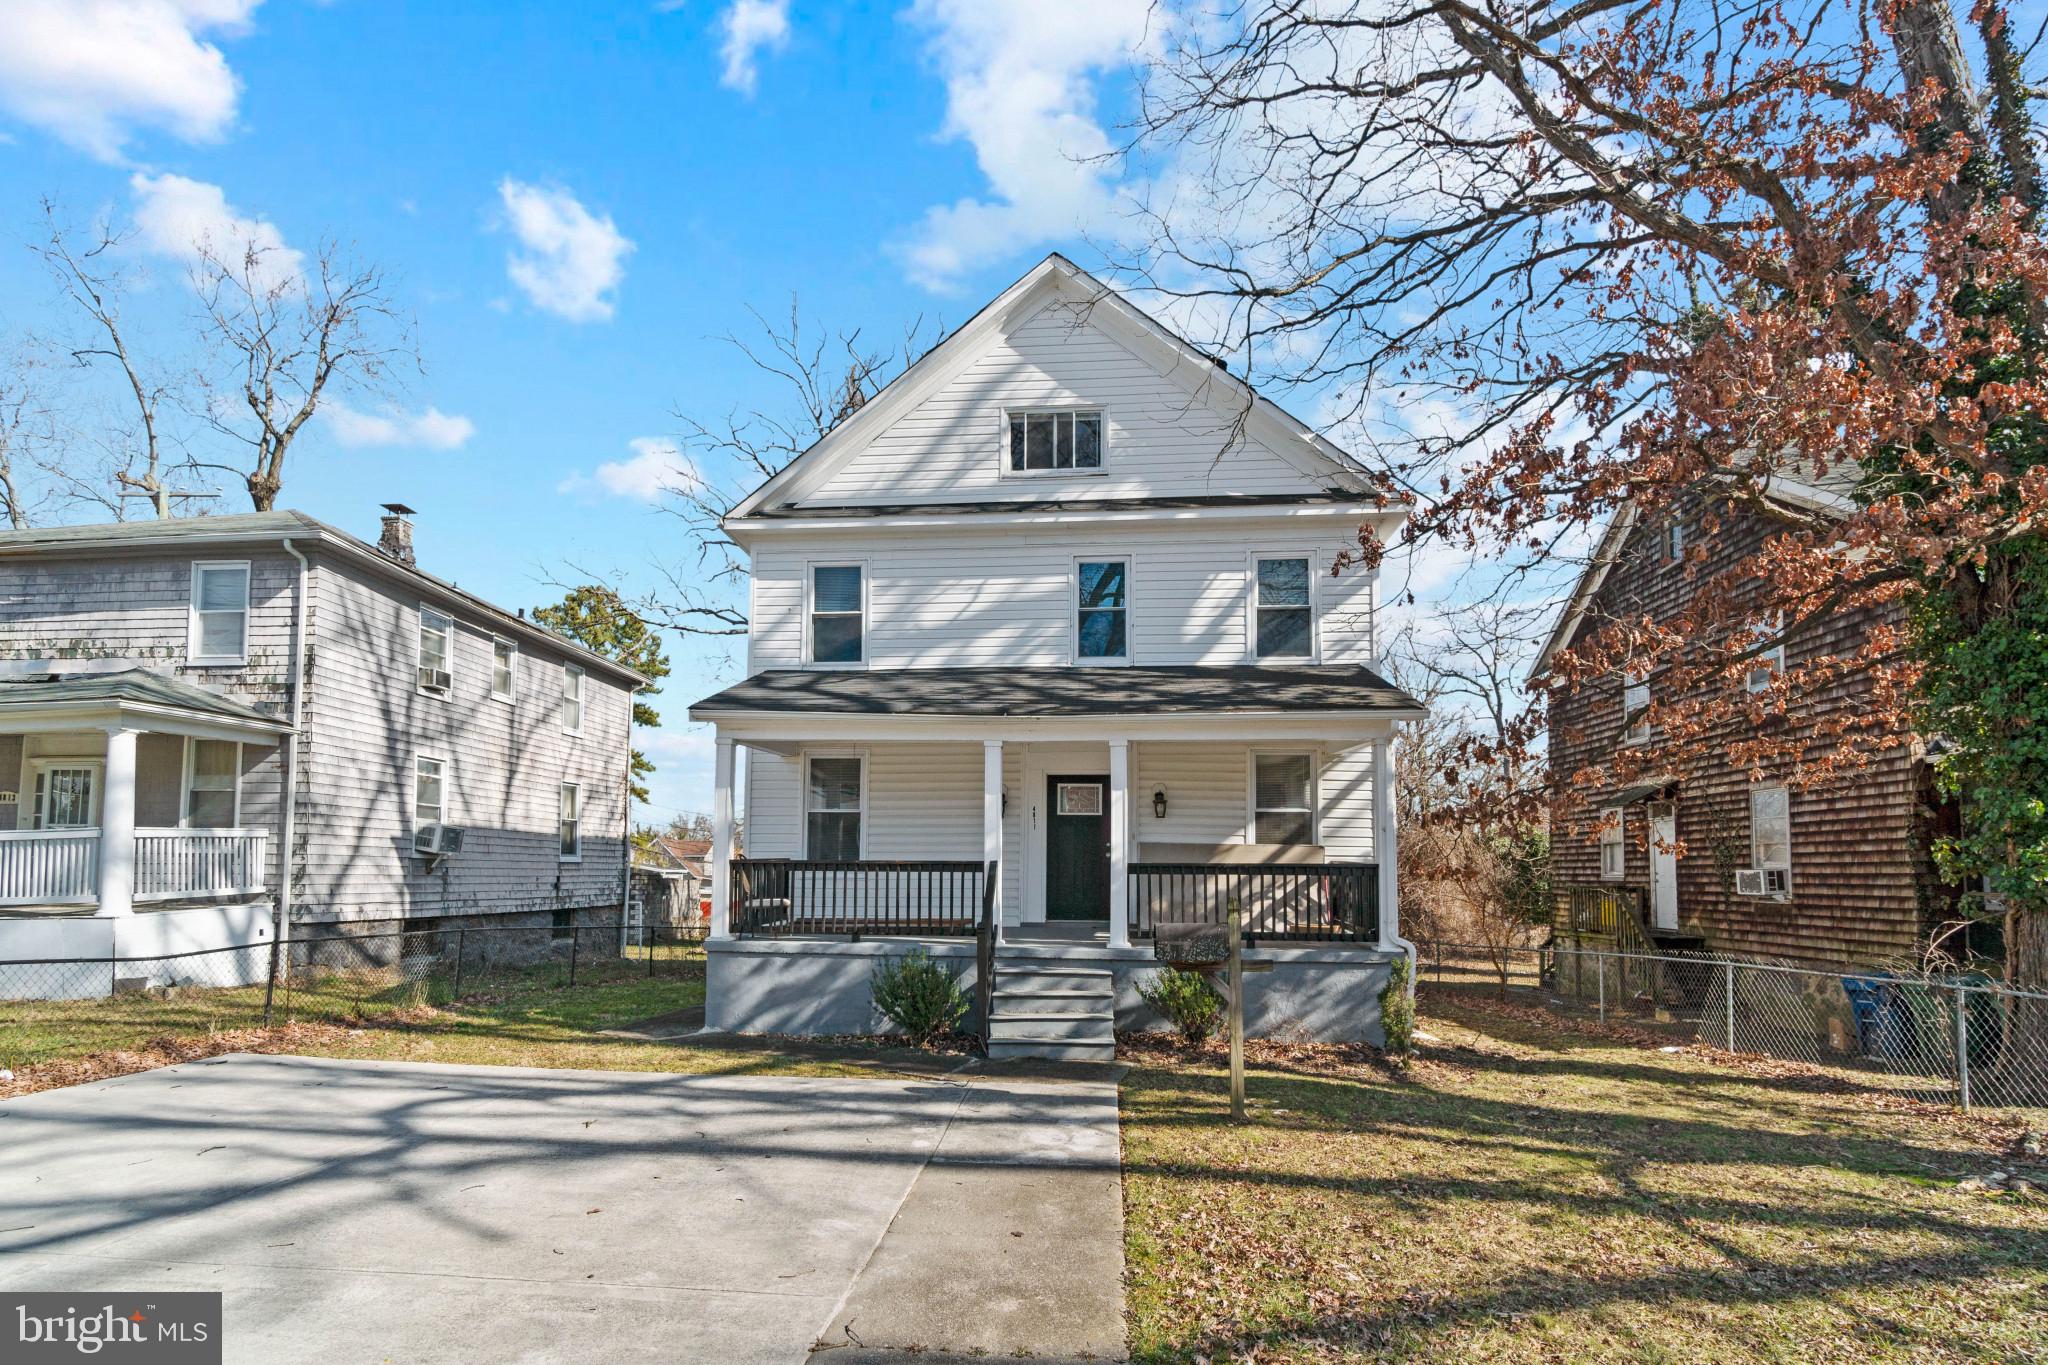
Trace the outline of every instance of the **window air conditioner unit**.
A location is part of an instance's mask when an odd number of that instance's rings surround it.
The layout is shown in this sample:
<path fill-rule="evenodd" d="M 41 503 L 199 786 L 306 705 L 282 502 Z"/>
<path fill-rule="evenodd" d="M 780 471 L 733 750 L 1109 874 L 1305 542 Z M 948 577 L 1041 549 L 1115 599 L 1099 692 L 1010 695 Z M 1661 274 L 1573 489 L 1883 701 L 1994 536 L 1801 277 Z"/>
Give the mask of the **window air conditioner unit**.
<path fill-rule="evenodd" d="M 1763 869 L 1740 869 L 1735 874 L 1735 893 L 1742 896 L 1759 897 L 1766 894 L 1766 875 Z"/>
<path fill-rule="evenodd" d="M 459 853 L 463 848 L 463 828 L 442 824 L 428 824 L 420 827 L 415 834 L 415 852 L 432 857 L 438 857 Z"/>
<path fill-rule="evenodd" d="M 417 671 L 418 686 L 429 690 L 446 691 L 452 687 L 452 675 L 448 670 L 419 667 Z"/>

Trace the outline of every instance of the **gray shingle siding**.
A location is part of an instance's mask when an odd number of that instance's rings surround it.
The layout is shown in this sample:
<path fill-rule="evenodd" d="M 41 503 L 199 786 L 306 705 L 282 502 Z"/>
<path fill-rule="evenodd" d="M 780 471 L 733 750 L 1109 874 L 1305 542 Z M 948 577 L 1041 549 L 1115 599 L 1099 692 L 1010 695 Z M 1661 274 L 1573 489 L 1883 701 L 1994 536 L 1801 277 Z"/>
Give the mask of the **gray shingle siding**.
<path fill-rule="evenodd" d="M 582 735 L 563 735 L 558 718 L 563 655 L 521 638 L 516 706 L 489 698 L 492 626 L 467 604 L 398 573 L 377 573 L 338 554 L 307 545 L 309 673 L 299 747 L 298 812 L 293 851 L 295 918 L 319 920 L 526 912 L 617 904 L 623 847 L 629 691 L 594 667 L 586 675 Z M 0 557 L 0 659 L 134 658 L 282 718 L 289 713 L 295 561 L 274 546 L 65 550 L 60 541 L 34 555 Z M 196 560 L 250 561 L 249 663 L 238 668 L 186 666 L 191 565 Z M 413 755 L 424 750 L 446 757 L 452 770 L 449 821 L 467 828 L 465 850 L 430 873 L 411 853 Z M 271 831 L 270 887 L 281 884 L 283 745 L 245 745 L 241 824 Z M 182 780 L 182 745 L 174 738 L 145 736 L 138 747 L 138 824 L 176 824 Z M 445 700 L 419 694 L 415 684 L 417 610 L 423 595 L 458 621 L 454 690 Z M 583 785 L 583 860 L 562 864 L 557 855 L 557 800 L 564 780 Z M 16 785 L 21 743 L 0 739 L 0 791 Z M 0 827 L 12 826 L 15 807 L 3 807 Z"/>

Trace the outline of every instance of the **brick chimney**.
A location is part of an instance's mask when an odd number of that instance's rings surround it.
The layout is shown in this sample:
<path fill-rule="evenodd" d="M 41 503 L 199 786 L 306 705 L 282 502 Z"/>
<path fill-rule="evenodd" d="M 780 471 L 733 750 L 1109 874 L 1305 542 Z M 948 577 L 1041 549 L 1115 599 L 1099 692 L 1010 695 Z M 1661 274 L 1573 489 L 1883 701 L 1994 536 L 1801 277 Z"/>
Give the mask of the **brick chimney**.
<path fill-rule="evenodd" d="M 378 548 L 381 552 L 399 562 L 412 567 L 416 563 L 413 545 L 413 530 L 410 518 L 414 513 L 414 509 L 399 503 L 382 504 L 386 514 L 383 518 Z"/>

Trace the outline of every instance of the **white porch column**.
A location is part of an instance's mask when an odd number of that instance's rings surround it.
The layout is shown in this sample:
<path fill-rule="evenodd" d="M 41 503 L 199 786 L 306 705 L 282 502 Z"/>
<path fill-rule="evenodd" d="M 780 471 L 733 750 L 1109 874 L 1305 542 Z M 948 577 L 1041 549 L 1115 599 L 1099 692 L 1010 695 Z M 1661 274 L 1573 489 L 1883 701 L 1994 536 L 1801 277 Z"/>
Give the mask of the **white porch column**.
<path fill-rule="evenodd" d="M 732 858 L 736 742 L 722 737 L 715 741 L 712 868 L 712 908 L 710 937 L 730 938 L 730 870 Z"/>
<path fill-rule="evenodd" d="M 1128 740 L 1112 739 L 1109 743 L 1109 945 L 1113 948 L 1129 947 L 1128 911 L 1129 907 L 1130 811 L 1131 764 Z"/>
<path fill-rule="evenodd" d="M 132 915 L 136 853 L 135 818 L 138 731 L 113 727 L 108 731 L 105 755 L 103 791 L 101 795 L 97 914 L 102 917 Z"/>
<path fill-rule="evenodd" d="M 1405 946 L 1399 935 L 1398 886 L 1398 836 L 1396 807 L 1394 799 L 1394 738 L 1390 735 L 1374 742 L 1374 773 L 1373 794 L 1375 858 L 1378 864 L 1379 908 L 1379 947 L 1392 952 Z"/>
<path fill-rule="evenodd" d="M 984 740 L 984 760 L 983 863 L 1001 863 L 1003 848 L 1003 740 Z M 1000 867 L 994 896 L 995 936 L 1000 942 L 1003 915 L 1002 878 Z"/>

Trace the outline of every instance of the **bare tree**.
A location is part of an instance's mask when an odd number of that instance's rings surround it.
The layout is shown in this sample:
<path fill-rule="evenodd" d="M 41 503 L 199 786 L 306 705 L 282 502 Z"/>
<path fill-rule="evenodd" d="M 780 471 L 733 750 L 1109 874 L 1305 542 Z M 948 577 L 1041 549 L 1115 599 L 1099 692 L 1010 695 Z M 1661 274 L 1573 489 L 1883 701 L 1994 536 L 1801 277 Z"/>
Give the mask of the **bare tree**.
<path fill-rule="evenodd" d="M 20 530 L 32 526 L 36 509 L 35 474 L 41 463 L 51 459 L 54 445 L 54 417 L 33 382 L 33 362 L 22 354 L 0 363 L 0 513 L 5 515 L 9 529 Z"/>
<path fill-rule="evenodd" d="M 744 586 L 747 560 L 722 529 L 725 516 L 754 489 L 786 467 L 936 345 L 944 333 L 919 317 L 907 325 L 898 344 L 867 346 L 859 330 L 834 332 L 806 325 L 793 297 L 786 322 L 777 324 L 754 314 L 761 335 L 751 339 L 729 334 L 723 339 L 772 382 L 783 403 L 732 410 L 715 420 L 677 411 L 682 445 L 692 469 L 666 487 L 666 510 L 683 521 L 693 551 L 687 562 L 662 566 L 663 586 L 633 602 L 642 618 L 667 628 L 698 635 L 741 636 L 748 630 Z"/>
<path fill-rule="evenodd" d="M 124 426 L 103 443 L 107 450 L 106 469 L 83 469 L 68 461 L 49 463 L 46 471 L 62 486 L 69 500 L 94 503 L 119 520 L 124 516 L 123 496 L 134 495 L 149 500 L 159 516 L 168 515 L 172 493 L 166 481 L 174 468 L 190 468 L 190 462 L 165 438 L 165 411 L 179 402 L 179 384 L 132 351 L 122 316 L 128 280 L 113 258 L 124 238 L 103 222 L 81 240 L 59 221 L 55 204 L 43 200 L 45 238 L 35 247 L 55 278 L 61 293 L 87 325 L 87 336 L 65 349 L 80 367 L 112 366 L 132 412 L 133 427 Z"/>
<path fill-rule="evenodd" d="M 246 464 L 237 466 L 197 463 L 240 473 L 256 511 L 271 511 L 283 486 L 288 453 L 330 389 L 386 394 L 396 387 L 401 368 L 419 369 L 409 323 L 395 307 L 380 269 L 350 261 L 333 242 L 323 244 L 310 271 L 301 270 L 293 253 L 248 242 L 238 250 L 221 250 L 202 242 L 192 282 L 201 304 L 207 336 L 224 361 L 217 377 L 203 375 L 204 416 L 218 433 L 249 448 Z"/>

